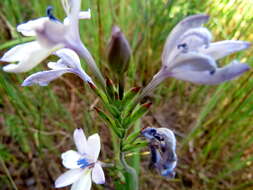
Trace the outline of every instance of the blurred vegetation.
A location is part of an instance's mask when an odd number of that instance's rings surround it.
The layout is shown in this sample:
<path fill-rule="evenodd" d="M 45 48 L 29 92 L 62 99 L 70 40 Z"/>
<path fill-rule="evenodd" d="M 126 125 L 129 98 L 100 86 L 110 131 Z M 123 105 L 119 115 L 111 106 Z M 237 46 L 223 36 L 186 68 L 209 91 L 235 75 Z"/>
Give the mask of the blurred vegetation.
<path fill-rule="evenodd" d="M 141 189 L 221 189 L 244 190 L 253 188 L 253 120 L 252 116 L 253 108 L 253 85 L 252 70 L 238 79 L 216 86 L 204 86 L 171 79 L 162 84 L 150 98 L 154 103 L 153 108 L 142 121 L 141 126 L 152 125 L 158 127 L 167 127 L 175 131 L 178 137 L 178 153 L 179 161 L 176 178 L 171 180 L 166 179 L 148 171 L 148 156 L 141 156 Z M 99 120 L 92 108 L 99 103 L 87 87 L 75 76 L 67 75 L 45 87 L 21 87 L 22 80 L 30 73 L 18 74 L 4 73 L 1 69 L 0 74 L 0 184 L 1 190 L 12 189 L 49 189 L 53 187 L 54 179 L 62 173 L 64 169 L 61 165 L 60 153 L 69 149 L 73 149 L 72 133 L 75 127 L 83 127 L 88 135 L 98 130 L 102 138 L 103 146 L 100 160 L 110 161 L 112 154 L 110 139 L 110 134 L 103 122 Z M 106 49 L 112 26 L 115 24 L 121 27 L 128 39 L 133 50 L 133 57 L 128 74 L 128 89 L 132 86 L 144 86 L 158 70 L 161 65 L 160 58 L 165 40 L 174 25 L 187 15 L 198 13 L 206 13 L 212 16 L 207 26 L 213 32 L 214 40 L 236 39 L 249 41 L 253 40 L 253 2 L 249 0 L 208 0 L 204 1 L 194 0 L 100 0 L 83 0 L 83 9 L 92 8 L 92 19 L 80 22 L 80 32 L 87 47 L 91 52 L 106 77 L 113 78 L 106 63 Z M 65 16 L 59 0 L 1 0 L 0 5 L 0 55 L 15 44 L 31 40 L 18 34 L 15 29 L 16 25 L 31 19 L 44 16 L 47 5 L 54 5 L 54 14 L 62 20 Z M 252 48 L 248 50 L 226 58 L 221 61 L 220 65 L 226 64 L 234 58 L 239 59 L 252 65 L 253 59 Z M 108 170 L 106 188 L 111 189 L 112 176 Z M 42 64 L 29 73 L 41 70 L 46 68 L 46 64 Z M 96 190 L 102 187 L 93 185 Z"/>

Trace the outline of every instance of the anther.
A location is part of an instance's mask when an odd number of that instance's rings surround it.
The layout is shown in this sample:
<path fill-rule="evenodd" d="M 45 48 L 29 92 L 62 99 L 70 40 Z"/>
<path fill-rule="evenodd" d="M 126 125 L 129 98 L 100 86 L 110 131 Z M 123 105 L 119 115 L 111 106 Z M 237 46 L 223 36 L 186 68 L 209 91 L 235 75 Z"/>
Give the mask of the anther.
<path fill-rule="evenodd" d="M 46 12 L 46 13 L 50 20 L 54 21 L 58 21 L 58 20 L 53 14 L 53 7 L 52 6 L 48 6 Z"/>

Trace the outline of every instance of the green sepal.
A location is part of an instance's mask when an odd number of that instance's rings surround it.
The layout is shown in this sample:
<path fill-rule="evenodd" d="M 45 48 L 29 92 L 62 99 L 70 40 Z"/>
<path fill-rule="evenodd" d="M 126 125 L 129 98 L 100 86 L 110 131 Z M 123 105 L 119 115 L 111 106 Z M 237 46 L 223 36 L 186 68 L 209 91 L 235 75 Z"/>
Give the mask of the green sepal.
<path fill-rule="evenodd" d="M 124 97 L 121 103 L 122 105 L 122 107 L 124 107 L 128 105 L 138 93 L 140 89 L 140 87 L 135 87 L 129 90 L 129 91 L 124 94 Z"/>
<path fill-rule="evenodd" d="M 124 136 L 124 130 L 121 129 L 116 126 L 115 123 L 112 118 L 111 118 L 106 114 L 104 112 L 97 108 L 94 108 L 102 119 L 107 123 L 110 128 L 111 126 L 111 128 L 114 132 L 119 138 L 123 138 Z"/>
<path fill-rule="evenodd" d="M 124 128 L 128 128 L 129 126 L 140 118 L 147 112 L 149 108 L 152 104 L 150 103 L 146 103 L 141 105 L 137 108 L 136 107 L 136 111 L 135 111 L 130 115 L 131 116 L 125 119 L 123 124 Z"/>
<path fill-rule="evenodd" d="M 95 94 L 99 97 L 100 97 L 100 98 L 104 104 L 108 103 L 108 100 L 105 93 L 97 88 L 95 85 L 89 82 L 88 83 L 89 85 Z"/>
<path fill-rule="evenodd" d="M 123 146 L 122 150 L 125 152 L 130 151 L 131 151 L 142 148 L 146 147 L 148 144 L 148 142 L 146 141 L 140 141 L 133 144 L 130 144 Z"/>
<path fill-rule="evenodd" d="M 138 130 L 138 131 L 131 133 L 125 140 L 124 139 L 123 146 L 128 144 L 132 144 L 140 135 L 141 134 L 141 130 Z"/>
<path fill-rule="evenodd" d="M 106 90 L 108 97 L 108 99 L 113 100 L 115 99 L 115 93 L 116 91 L 113 85 L 112 79 L 111 81 L 108 77 L 106 80 Z"/>

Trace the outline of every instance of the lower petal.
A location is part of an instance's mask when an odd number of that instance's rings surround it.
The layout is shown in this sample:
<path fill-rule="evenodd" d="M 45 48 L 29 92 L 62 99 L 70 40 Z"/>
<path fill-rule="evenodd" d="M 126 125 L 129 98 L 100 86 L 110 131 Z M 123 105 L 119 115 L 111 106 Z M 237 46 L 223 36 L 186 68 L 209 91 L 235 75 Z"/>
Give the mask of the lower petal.
<path fill-rule="evenodd" d="M 82 175 L 84 174 L 84 170 L 82 169 L 74 169 L 70 170 L 66 172 L 57 178 L 55 182 L 55 187 L 58 188 L 64 187 L 74 183 L 79 180 Z"/>
<path fill-rule="evenodd" d="M 171 76 L 181 80 L 189 81 L 194 83 L 201 84 L 208 84 L 212 85 L 221 83 L 225 81 L 231 80 L 239 76 L 251 68 L 246 64 L 235 61 L 222 68 L 217 69 L 215 73 L 212 74 L 208 71 L 199 72 L 193 71 L 181 70 L 177 69 L 173 70 Z"/>
<path fill-rule="evenodd" d="M 86 170 L 82 176 L 81 176 L 79 180 L 74 183 L 71 188 L 71 190 L 90 190 L 91 188 L 91 170 Z"/>
<path fill-rule="evenodd" d="M 5 54 L 9 54 L 9 56 L 5 55 L 2 59 L 2 61 L 9 61 L 7 62 L 15 61 L 19 61 L 19 63 L 17 64 L 10 64 L 6 66 L 2 67 L 5 72 L 12 72 L 16 73 L 29 71 L 30 70 L 36 66 L 42 61 L 50 55 L 55 49 L 53 48 L 44 48 L 40 46 L 38 42 L 34 41 L 36 42 L 32 42 L 25 44 L 24 43 L 24 47 L 21 51 L 21 45 L 20 48 L 17 48 L 15 52 L 12 50 L 16 47 L 10 50 Z"/>
<path fill-rule="evenodd" d="M 99 184 L 104 184 L 105 182 L 105 176 L 102 168 L 100 164 L 98 163 L 97 162 L 92 170 L 92 179 L 94 183 Z"/>
<path fill-rule="evenodd" d="M 63 165 L 67 168 L 72 169 L 80 168 L 79 164 L 78 166 L 78 161 L 81 157 L 81 155 L 77 152 L 72 150 L 68 150 L 70 151 L 64 152 L 61 156 Z"/>
<path fill-rule="evenodd" d="M 34 84 L 37 84 L 41 86 L 47 86 L 51 81 L 56 79 L 60 77 L 62 75 L 66 73 L 71 72 L 70 69 L 60 69 L 58 70 L 54 70 L 38 72 L 33 74 L 26 78 L 22 84 L 22 86 L 30 86 Z"/>

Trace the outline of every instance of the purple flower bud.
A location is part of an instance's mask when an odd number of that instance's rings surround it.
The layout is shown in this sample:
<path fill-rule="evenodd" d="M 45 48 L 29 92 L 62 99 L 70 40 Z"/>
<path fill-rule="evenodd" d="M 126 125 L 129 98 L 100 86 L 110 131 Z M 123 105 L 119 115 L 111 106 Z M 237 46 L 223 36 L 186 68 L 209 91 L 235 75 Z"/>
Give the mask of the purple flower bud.
<path fill-rule="evenodd" d="M 110 43 L 109 41 L 108 59 L 109 65 L 112 71 L 119 76 L 120 75 L 124 73 L 128 68 L 129 63 L 131 55 L 131 49 L 129 44 L 124 34 L 123 34 L 118 26 L 113 26 L 111 36 Z"/>

